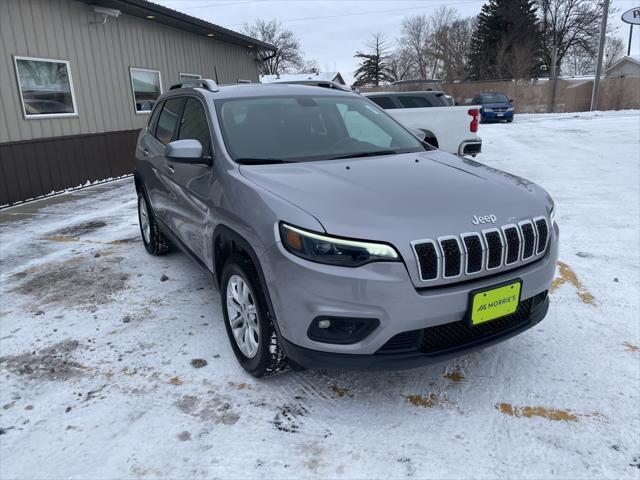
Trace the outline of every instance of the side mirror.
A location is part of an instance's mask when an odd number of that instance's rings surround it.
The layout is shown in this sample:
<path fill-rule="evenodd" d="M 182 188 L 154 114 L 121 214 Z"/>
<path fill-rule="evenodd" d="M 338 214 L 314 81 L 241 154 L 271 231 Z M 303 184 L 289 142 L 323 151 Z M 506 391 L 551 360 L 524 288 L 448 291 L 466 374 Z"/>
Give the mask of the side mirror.
<path fill-rule="evenodd" d="M 203 148 L 200 142 L 194 139 L 187 139 L 183 140 L 178 140 L 171 142 L 165 147 L 165 151 L 164 153 L 165 157 L 177 163 L 199 164 L 208 163 L 203 157 Z"/>
<path fill-rule="evenodd" d="M 410 128 L 411 133 L 416 137 L 422 142 L 424 142 L 426 138 L 426 133 L 423 131 L 419 129 L 415 128 Z"/>

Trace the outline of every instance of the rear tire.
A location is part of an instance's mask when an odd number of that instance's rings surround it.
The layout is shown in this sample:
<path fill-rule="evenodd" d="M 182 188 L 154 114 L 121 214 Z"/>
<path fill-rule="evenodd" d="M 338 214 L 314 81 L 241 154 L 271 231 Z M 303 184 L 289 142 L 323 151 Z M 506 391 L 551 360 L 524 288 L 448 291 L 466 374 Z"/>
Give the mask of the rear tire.
<path fill-rule="evenodd" d="M 144 246 L 148 253 L 157 256 L 164 255 L 172 249 L 172 243 L 160 230 L 156 221 L 152 210 L 149 205 L 146 195 L 141 191 L 138 195 L 138 215 L 141 234 Z"/>
<path fill-rule="evenodd" d="M 255 377 L 270 376 L 286 369 L 287 365 L 287 359 L 280 345 L 271 314 L 267 305 L 263 289 L 259 277 L 253 264 L 247 258 L 235 255 L 228 259 L 223 268 L 220 289 L 223 314 L 225 326 L 231 346 L 238 361 L 245 370 Z"/>

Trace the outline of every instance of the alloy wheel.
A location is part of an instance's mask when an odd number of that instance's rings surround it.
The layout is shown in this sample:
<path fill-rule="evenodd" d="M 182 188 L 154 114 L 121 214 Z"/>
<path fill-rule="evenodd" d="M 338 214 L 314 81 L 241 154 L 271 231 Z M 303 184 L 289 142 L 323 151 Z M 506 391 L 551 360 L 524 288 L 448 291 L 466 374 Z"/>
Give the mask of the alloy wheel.
<path fill-rule="evenodd" d="M 228 319 L 236 343 L 241 352 L 248 358 L 252 358 L 257 354 L 260 340 L 260 328 L 258 320 L 255 297 L 246 281 L 240 275 L 234 275 L 229 278 L 226 290 L 226 300 Z"/>

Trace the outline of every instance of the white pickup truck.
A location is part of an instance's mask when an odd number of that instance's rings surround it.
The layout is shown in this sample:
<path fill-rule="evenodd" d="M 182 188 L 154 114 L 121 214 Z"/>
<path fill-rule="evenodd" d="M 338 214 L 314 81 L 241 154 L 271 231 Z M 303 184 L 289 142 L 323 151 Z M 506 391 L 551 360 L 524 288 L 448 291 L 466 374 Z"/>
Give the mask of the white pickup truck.
<path fill-rule="evenodd" d="M 472 106 L 456 107 L 450 97 L 441 92 L 433 91 L 420 91 L 418 92 L 386 92 L 366 93 L 362 94 L 384 109 L 392 116 L 409 128 L 420 130 L 425 133 L 427 142 L 440 149 L 454 154 L 475 156 L 481 152 L 482 140 L 477 134 L 479 119 L 479 107 Z"/>

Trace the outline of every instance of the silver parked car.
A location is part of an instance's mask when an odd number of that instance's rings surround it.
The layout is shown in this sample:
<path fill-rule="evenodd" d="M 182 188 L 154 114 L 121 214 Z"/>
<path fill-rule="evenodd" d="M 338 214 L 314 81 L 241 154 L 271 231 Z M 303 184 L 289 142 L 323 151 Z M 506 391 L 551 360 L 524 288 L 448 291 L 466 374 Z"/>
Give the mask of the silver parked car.
<path fill-rule="evenodd" d="M 522 178 L 433 149 L 367 99 L 341 90 L 286 84 L 218 86 L 207 79 L 177 86 L 159 98 L 137 144 L 135 177 L 142 235 L 147 252 L 158 255 L 176 245 L 211 273 L 221 292 L 223 316 L 231 345 L 242 367 L 255 376 L 269 375 L 286 367 L 324 367 L 370 369 L 395 369 L 419 366 L 499 342 L 528 329 L 542 320 L 548 310 L 548 293 L 558 254 L 558 228 L 554 220 L 554 202 L 542 188 Z"/>

